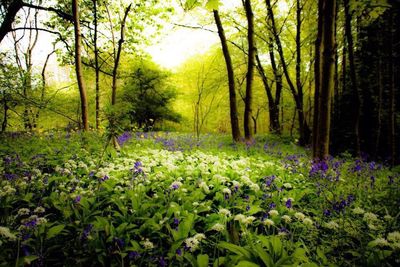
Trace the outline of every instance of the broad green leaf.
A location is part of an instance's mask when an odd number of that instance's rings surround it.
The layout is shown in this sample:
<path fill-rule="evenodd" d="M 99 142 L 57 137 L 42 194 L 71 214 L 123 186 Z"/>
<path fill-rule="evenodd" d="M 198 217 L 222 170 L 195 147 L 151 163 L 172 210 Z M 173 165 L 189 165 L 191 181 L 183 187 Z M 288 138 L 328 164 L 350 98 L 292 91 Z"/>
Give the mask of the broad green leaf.
<path fill-rule="evenodd" d="M 260 246 L 259 244 L 254 247 L 255 251 L 259 257 L 260 257 L 264 264 L 268 267 L 273 266 L 272 258 L 271 255 L 264 250 L 261 245 Z"/>
<path fill-rule="evenodd" d="M 259 265 L 255 263 L 248 261 L 241 261 L 235 266 L 238 267 L 259 267 Z"/>
<path fill-rule="evenodd" d="M 209 262 L 209 256 L 206 254 L 201 254 L 197 256 L 197 263 L 198 267 L 207 267 Z"/>
<path fill-rule="evenodd" d="M 23 259 L 25 264 L 30 264 L 34 261 L 40 257 L 33 255 L 28 255 L 30 256 L 25 256 Z"/>
<path fill-rule="evenodd" d="M 224 241 L 221 241 L 218 245 L 219 248 L 221 248 L 229 250 L 229 251 L 238 255 L 240 255 L 247 259 L 251 259 L 252 255 L 251 254 L 248 250 L 244 248 Z"/>
<path fill-rule="evenodd" d="M 62 231 L 65 227 L 64 225 L 57 225 L 52 227 L 48 230 L 47 234 L 47 238 L 50 239 L 61 233 Z"/>

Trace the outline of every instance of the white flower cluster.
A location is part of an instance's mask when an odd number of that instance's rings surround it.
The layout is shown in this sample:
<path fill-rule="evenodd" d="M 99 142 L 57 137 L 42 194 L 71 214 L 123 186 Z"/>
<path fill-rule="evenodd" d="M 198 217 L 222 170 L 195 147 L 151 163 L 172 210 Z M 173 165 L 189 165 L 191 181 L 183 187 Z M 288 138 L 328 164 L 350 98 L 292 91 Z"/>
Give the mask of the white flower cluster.
<path fill-rule="evenodd" d="M 16 193 L 16 189 L 9 185 L 5 185 L 1 191 L 0 192 L 0 197 L 10 196 L 15 194 Z"/>
<path fill-rule="evenodd" d="M 225 230 L 225 225 L 224 225 L 220 223 L 218 223 L 214 224 L 211 228 L 211 230 L 216 230 L 214 231 L 220 232 L 224 230 Z"/>
<path fill-rule="evenodd" d="M 201 234 L 196 234 L 195 236 L 188 238 L 185 240 L 185 244 L 186 246 L 189 251 L 194 252 L 198 247 L 201 241 L 206 238 L 205 235 L 200 233 Z"/>
<path fill-rule="evenodd" d="M 334 221 L 330 221 L 330 222 L 324 224 L 324 227 L 331 230 L 335 230 L 339 229 L 339 225 L 338 223 Z"/>
<path fill-rule="evenodd" d="M 15 241 L 17 239 L 15 235 L 16 234 L 11 233 L 10 229 L 9 228 L 0 226 L 0 236 L 1 236 L 11 241 Z"/>
<path fill-rule="evenodd" d="M 242 214 L 239 214 L 234 217 L 234 220 L 238 221 L 243 224 L 248 225 L 252 223 L 256 218 L 253 216 L 246 216 Z"/>
<path fill-rule="evenodd" d="M 217 213 L 226 217 L 230 217 L 231 215 L 231 213 L 228 209 L 222 208 L 218 210 L 220 211 Z"/>
<path fill-rule="evenodd" d="M 144 248 L 144 249 L 149 250 L 154 248 L 154 245 L 148 238 L 144 240 L 142 244 Z"/>

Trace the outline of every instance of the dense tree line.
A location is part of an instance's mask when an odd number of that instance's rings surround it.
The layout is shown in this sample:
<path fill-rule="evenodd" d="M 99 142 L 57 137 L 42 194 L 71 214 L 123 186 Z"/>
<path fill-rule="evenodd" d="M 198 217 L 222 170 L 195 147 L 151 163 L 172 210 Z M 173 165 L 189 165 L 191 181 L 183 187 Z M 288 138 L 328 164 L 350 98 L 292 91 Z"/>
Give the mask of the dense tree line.
<path fill-rule="evenodd" d="M 400 157 L 398 138 L 399 134 L 399 66 L 398 62 L 399 26 L 399 1 L 356 1 L 352 0 L 324 1 L 299 0 L 287 1 L 286 11 L 282 7 L 280 1 L 244 0 L 228 12 L 219 0 L 189 0 L 175 2 L 188 13 L 198 9 L 209 12 L 209 23 L 214 25 L 211 30 L 219 37 L 221 54 L 225 64 L 226 98 L 228 105 L 232 139 L 237 142 L 244 140 L 251 141 L 260 123 L 260 112 L 268 111 L 269 131 L 278 134 L 292 133 L 297 128 L 298 144 L 312 147 L 313 157 L 321 159 L 332 153 L 349 152 L 357 156 L 368 156 L 389 161 L 393 166 Z M 24 74 L 20 95 L 25 99 L 33 99 L 32 89 L 33 79 L 29 55 L 35 47 L 35 39 L 40 31 L 52 32 L 63 46 L 61 54 L 65 64 L 74 62 L 80 97 L 80 126 L 87 131 L 91 123 L 98 129 L 101 124 L 101 111 L 108 102 L 100 98 L 104 89 L 100 79 L 110 79 L 110 106 L 116 106 L 119 93 L 124 94 L 118 88 L 123 81 L 128 81 L 120 69 L 120 62 L 128 59 L 130 54 L 140 55 L 140 49 L 137 43 L 145 40 L 144 27 L 151 25 L 159 27 L 154 18 L 162 16 L 168 20 L 170 4 L 159 5 L 158 1 L 135 1 L 110 8 L 105 1 L 98 0 L 66 1 L 59 0 L 54 7 L 45 6 L 41 1 L 8 0 L 0 5 L 1 16 L 0 41 L 7 35 L 13 35 L 17 47 L 18 39 L 14 33 L 23 30 L 32 37 L 23 59 L 27 65 L 18 67 Z M 26 130 L 33 130 L 40 109 L 46 107 L 44 97 L 37 97 L 36 106 L 25 100 L 22 115 Z M 2 130 L 6 130 L 10 110 L 22 100 L 7 90 L 2 89 Z M 85 84 L 85 71 L 93 70 L 95 74 L 95 123 L 90 122 L 91 114 Z M 196 101 L 194 105 L 194 128 L 198 136 L 206 117 L 200 117 L 203 87 L 197 86 Z M 15 68 L 11 60 L 2 65 L 2 88 L 6 86 L 6 77 Z M 52 18 L 39 26 L 36 20 L 38 12 L 50 12 Z M 19 27 L 13 22 L 17 20 L 28 20 L 24 27 Z M 20 10 L 31 10 L 31 15 L 23 17 Z M 138 120 L 140 126 L 145 125 L 149 129 L 149 121 Z M 205 28 L 201 25 L 186 25 L 193 28 Z M 177 122 L 177 116 L 171 114 L 170 119 Z M 202 115 L 211 113 L 211 107 Z M 260 99 L 262 91 L 266 94 Z M 70 41 L 73 35 L 75 42 Z"/>

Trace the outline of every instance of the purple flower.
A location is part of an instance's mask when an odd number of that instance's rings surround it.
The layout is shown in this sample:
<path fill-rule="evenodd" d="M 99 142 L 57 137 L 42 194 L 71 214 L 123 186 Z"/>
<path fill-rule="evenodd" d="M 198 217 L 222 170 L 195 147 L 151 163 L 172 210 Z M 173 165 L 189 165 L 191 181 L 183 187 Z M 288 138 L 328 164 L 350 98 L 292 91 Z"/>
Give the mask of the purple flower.
<path fill-rule="evenodd" d="M 120 249 L 124 247 L 125 246 L 125 242 L 124 239 L 119 238 L 115 237 L 114 236 L 113 242 L 114 240 L 115 245 Z"/>
<path fill-rule="evenodd" d="M 79 195 L 75 197 L 74 202 L 75 203 L 79 203 L 81 200 L 81 196 Z"/>
<path fill-rule="evenodd" d="M 165 257 L 160 257 L 159 262 L 159 266 L 163 267 L 167 266 L 167 264 L 164 258 Z"/>
<path fill-rule="evenodd" d="M 101 178 L 100 181 L 100 182 L 104 182 L 109 179 L 109 176 L 107 175 L 103 175 L 105 176 Z"/>
<path fill-rule="evenodd" d="M 249 211 L 250 209 L 250 205 L 247 205 L 246 207 L 246 211 Z"/>
<path fill-rule="evenodd" d="M 270 209 L 272 209 L 276 207 L 276 205 L 273 201 L 269 206 Z"/>
<path fill-rule="evenodd" d="M 287 208 L 291 208 L 292 206 L 292 200 L 289 198 L 286 202 L 285 204 Z"/>
<path fill-rule="evenodd" d="M 265 181 L 267 187 L 270 187 L 275 179 L 276 178 L 275 175 L 270 176 L 266 177 L 265 176 L 266 181 L 266 183 Z"/>
<path fill-rule="evenodd" d="M 132 138 L 132 136 L 129 132 L 125 132 L 117 138 L 117 141 L 118 143 L 121 147 Z"/>
<path fill-rule="evenodd" d="M 178 249 L 177 248 L 176 253 L 178 256 L 182 256 L 182 250 L 180 249 Z"/>
<path fill-rule="evenodd" d="M 35 218 L 31 220 L 24 223 L 22 224 L 25 226 L 29 228 L 34 228 L 37 224 L 37 218 Z"/>
<path fill-rule="evenodd" d="M 136 251 L 131 251 L 128 253 L 128 257 L 131 261 L 132 260 L 136 259 L 140 257 L 140 254 Z"/>
<path fill-rule="evenodd" d="M 88 237 L 93 228 L 93 224 L 89 224 L 83 231 L 81 237 L 81 241 L 83 241 L 87 240 Z"/>
<path fill-rule="evenodd" d="M 325 209 L 323 212 L 323 215 L 327 217 L 328 217 L 332 214 L 331 213 L 329 209 Z"/>

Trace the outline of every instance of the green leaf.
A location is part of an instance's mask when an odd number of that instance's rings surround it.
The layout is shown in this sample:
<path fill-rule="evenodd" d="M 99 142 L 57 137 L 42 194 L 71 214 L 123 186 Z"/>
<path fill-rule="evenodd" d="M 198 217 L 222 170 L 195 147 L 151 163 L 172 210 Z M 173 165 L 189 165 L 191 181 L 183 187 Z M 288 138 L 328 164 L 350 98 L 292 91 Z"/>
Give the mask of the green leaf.
<path fill-rule="evenodd" d="M 273 266 L 273 264 L 271 255 L 266 252 L 262 247 L 262 246 L 258 244 L 254 247 L 255 251 L 259 257 L 260 257 L 263 262 L 267 267 L 272 266 Z"/>
<path fill-rule="evenodd" d="M 244 258 L 251 259 L 252 256 L 250 252 L 244 248 L 224 241 L 221 241 L 218 245 L 219 248 L 221 248 L 229 250 L 231 252 L 237 254 L 235 255 L 240 255 L 244 257 Z"/>
<path fill-rule="evenodd" d="M 218 9 L 220 5 L 220 0 L 208 0 L 206 4 L 206 8 L 211 11 L 214 10 L 218 10 Z"/>
<path fill-rule="evenodd" d="M 28 255 L 30 256 L 25 256 L 23 259 L 25 264 L 30 264 L 34 261 L 40 257 L 33 255 Z"/>
<path fill-rule="evenodd" d="M 259 265 L 249 261 L 241 261 L 235 266 L 238 267 L 259 267 Z"/>
<path fill-rule="evenodd" d="M 197 263 L 198 267 L 207 267 L 209 262 L 209 256 L 206 254 L 201 254 L 197 256 Z"/>
<path fill-rule="evenodd" d="M 214 261 L 213 266 L 214 267 L 224 266 L 225 262 L 225 257 L 220 257 L 218 258 Z"/>
<path fill-rule="evenodd" d="M 57 225 L 55 226 L 50 228 L 47 233 L 47 238 L 50 239 L 61 233 L 62 231 L 65 227 L 64 225 Z"/>

